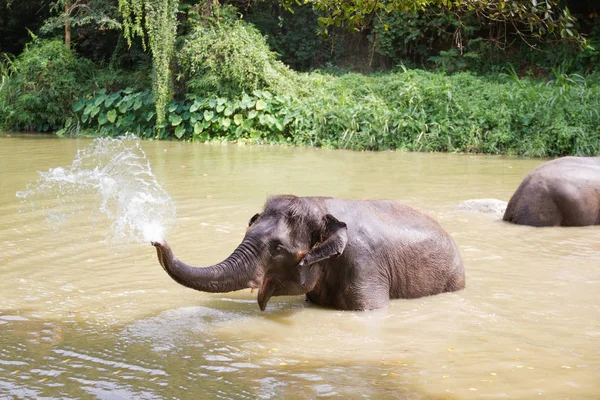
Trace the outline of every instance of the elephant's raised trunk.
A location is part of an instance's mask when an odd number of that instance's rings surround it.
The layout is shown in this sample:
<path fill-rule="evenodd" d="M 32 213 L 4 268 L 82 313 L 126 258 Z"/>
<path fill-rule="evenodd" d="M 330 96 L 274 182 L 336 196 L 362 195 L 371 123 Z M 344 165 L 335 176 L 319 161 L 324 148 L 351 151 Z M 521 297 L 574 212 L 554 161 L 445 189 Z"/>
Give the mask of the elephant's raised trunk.
<path fill-rule="evenodd" d="M 169 245 L 165 242 L 151 242 L 156 248 L 159 261 L 166 272 L 177 282 L 184 286 L 200 291 L 218 293 L 240 290 L 246 288 L 258 288 L 262 282 L 263 271 L 259 268 L 259 259 L 263 245 L 261 241 L 246 237 L 242 242 L 227 259 L 218 264 L 204 268 L 193 267 L 182 262 L 175 257 Z"/>

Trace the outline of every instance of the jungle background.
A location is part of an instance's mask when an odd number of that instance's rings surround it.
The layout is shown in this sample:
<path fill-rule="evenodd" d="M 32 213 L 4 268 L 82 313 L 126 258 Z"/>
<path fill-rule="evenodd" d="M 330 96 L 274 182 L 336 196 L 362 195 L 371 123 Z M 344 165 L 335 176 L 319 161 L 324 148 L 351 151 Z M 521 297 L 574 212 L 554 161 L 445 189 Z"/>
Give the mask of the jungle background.
<path fill-rule="evenodd" d="M 271 143 L 366 150 L 440 151 L 547 156 L 600 154 L 600 6 L 594 1 L 498 1 L 366 0 L 260 1 L 111 0 L 5 1 L 0 3 L 0 130 L 48 132 L 59 135 L 120 136 L 128 131 L 147 139 Z"/>

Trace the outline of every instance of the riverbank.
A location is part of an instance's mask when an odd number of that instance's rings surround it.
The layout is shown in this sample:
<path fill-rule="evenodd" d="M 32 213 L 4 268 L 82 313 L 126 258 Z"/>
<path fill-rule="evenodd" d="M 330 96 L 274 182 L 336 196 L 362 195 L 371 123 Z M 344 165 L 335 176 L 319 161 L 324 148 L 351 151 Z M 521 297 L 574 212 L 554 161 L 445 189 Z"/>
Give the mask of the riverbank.
<path fill-rule="evenodd" d="M 100 92 L 77 103 L 74 108 L 76 116 L 61 134 L 91 132 L 106 136 L 116 136 L 130 130 L 141 137 L 204 142 L 209 141 L 230 141 L 258 143 L 283 143 L 292 145 L 363 150 L 387 150 L 453 152 L 524 155 L 537 157 L 571 155 L 600 155 L 600 86 L 595 78 L 576 75 L 557 75 L 550 81 L 523 79 L 509 73 L 481 77 L 468 73 L 448 75 L 438 72 L 401 69 L 396 72 L 376 75 L 346 74 L 339 76 L 312 73 L 298 76 L 298 84 L 311 90 L 291 96 L 274 95 L 267 91 L 257 91 L 234 98 L 189 96 L 169 104 L 164 128 L 157 134 L 151 93 L 128 89 L 112 93 Z"/>
<path fill-rule="evenodd" d="M 20 89 L 19 81 L 33 81 L 16 73 L 0 89 L 0 128 L 4 130 L 57 131 L 58 135 L 118 136 L 131 132 L 142 138 L 204 142 L 219 141 L 281 144 L 359 150 L 389 150 L 523 155 L 537 157 L 600 155 L 600 84 L 596 75 L 586 76 L 555 71 L 550 79 L 521 78 L 511 67 L 499 74 L 477 75 L 468 72 L 452 73 L 402 68 L 390 72 L 368 75 L 349 73 L 337 75 L 318 72 L 306 73 L 287 73 L 281 77 L 279 86 L 230 96 L 183 94 L 168 104 L 164 123 L 157 127 L 155 106 L 152 93 L 131 78 L 115 81 L 96 80 L 92 83 L 75 73 L 82 65 L 54 43 L 40 45 L 53 47 L 53 54 L 64 54 L 63 64 L 71 78 L 65 78 L 65 72 L 47 68 L 30 92 Z M 59 74 L 63 80 L 56 84 Z"/>

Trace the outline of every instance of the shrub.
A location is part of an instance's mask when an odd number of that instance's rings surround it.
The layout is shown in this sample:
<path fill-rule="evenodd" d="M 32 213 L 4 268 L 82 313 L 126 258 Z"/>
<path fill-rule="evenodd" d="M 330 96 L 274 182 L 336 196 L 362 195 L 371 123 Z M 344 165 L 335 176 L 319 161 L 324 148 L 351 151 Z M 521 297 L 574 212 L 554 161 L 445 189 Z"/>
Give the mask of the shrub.
<path fill-rule="evenodd" d="M 271 52 L 264 37 L 252 26 L 239 20 L 234 22 L 215 25 L 200 25 L 196 29 L 184 43 L 178 57 L 178 61 L 182 70 L 182 77 L 187 83 L 187 92 L 199 96 L 220 96 L 233 97 L 256 90 L 268 90 L 275 93 L 293 91 L 294 86 L 292 82 L 294 75 L 292 71 L 283 64 L 275 59 L 275 54 Z"/>
<path fill-rule="evenodd" d="M 94 130 L 100 135 L 117 137 L 129 132 L 145 138 L 173 138 L 192 141 L 229 140 L 251 140 L 257 142 L 282 142 L 292 140 L 285 136 L 286 128 L 290 120 L 286 115 L 285 108 L 290 99 L 273 95 L 266 91 L 254 91 L 252 95 L 243 95 L 237 98 L 229 99 L 221 97 L 204 98 L 192 95 L 183 100 L 172 101 L 168 106 L 164 125 L 159 130 L 155 129 L 156 117 L 150 91 L 136 92 L 129 88 L 112 93 L 101 91 L 94 96 L 88 96 L 76 103 L 72 110 L 76 113 L 77 120 L 68 121 L 66 127 L 58 133 L 75 133 L 81 130 Z"/>
<path fill-rule="evenodd" d="M 0 119 L 3 129 L 22 130 L 49 131 L 59 129 L 64 123 L 66 116 L 70 114 L 73 103 L 85 93 L 89 91 L 89 77 L 94 68 L 93 63 L 78 58 L 58 40 L 42 40 L 34 38 L 32 42 L 28 44 L 23 52 L 8 66 L 10 73 L 4 73 L 5 80 L 0 96 Z"/>

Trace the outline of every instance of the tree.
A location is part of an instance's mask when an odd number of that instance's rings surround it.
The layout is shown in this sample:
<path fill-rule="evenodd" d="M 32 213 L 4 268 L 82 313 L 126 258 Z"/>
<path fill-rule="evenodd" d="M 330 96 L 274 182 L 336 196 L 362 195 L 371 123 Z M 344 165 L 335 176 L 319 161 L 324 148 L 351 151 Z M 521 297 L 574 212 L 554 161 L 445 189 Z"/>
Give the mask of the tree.
<path fill-rule="evenodd" d="M 98 29 L 102 30 L 109 29 L 120 29 L 121 25 L 117 20 L 112 17 L 113 2 L 109 0 L 58 0 L 51 4 L 51 9 L 57 16 L 48 18 L 40 30 L 44 34 L 60 27 L 64 27 L 64 42 L 66 47 L 70 49 L 71 41 L 71 33 L 72 27 L 83 26 L 83 25 L 92 24 Z"/>
<path fill-rule="evenodd" d="M 158 127 L 163 123 L 165 115 L 165 109 L 171 97 L 171 76 L 170 63 L 174 49 L 177 26 L 177 13 L 179 5 L 179 0 L 118 0 L 119 9 L 123 17 L 123 29 L 124 35 L 130 46 L 133 37 L 138 36 L 142 39 L 144 46 L 149 45 L 153 60 L 153 89 Z"/>
<path fill-rule="evenodd" d="M 574 29 L 575 19 L 570 13 L 568 7 L 560 7 L 560 0 L 427 0 L 304 0 L 327 15 L 318 21 L 325 30 L 331 26 L 339 26 L 345 24 L 350 30 L 358 31 L 365 26 L 375 17 L 384 13 L 408 11 L 414 11 L 430 7 L 437 7 L 444 11 L 458 13 L 473 12 L 481 18 L 511 26 L 514 32 L 527 42 L 531 38 L 542 40 L 550 38 L 559 38 L 565 40 L 573 40 L 584 46 L 586 42 L 585 38 Z M 289 6 L 292 0 L 281 0 Z"/>
<path fill-rule="evenodd" d="M 304 4 L 311 4 L 316 9 L 327 14 L 318 21 L 324 28 L 346 24 L 350 30 L 358 31 L 369 23 L 376 16 L 386 13 L 423 9 L 427 7 L 438 7 L 444 10 L 454 12 L 473 12 L 483 18 L 513 26 L 516 32 L 525 40 L 529 37 L 543 39 L 549 36 L 578 41 L 582 46 L 587 42 L 574 28 L 575 19 L 566 7 L 559 8 L 559 0 L 501 0 L 308 0 L 304 0 Z M 177 15 L 180 0 L 118 0 L 119 8 L 123 18 L 123 29 L 124 35 L 130 45 L 133 37 L 138 36 L 142 39 L 145 48 L 148 43 L 153 59 L 153 90 L 158 124 L 159 128 L 164 120 L 166 106 L 171 96 L 171 75 L 170 64 L 174 49 L 178 22 Z M 218 2 L 214 0 L 202 0 L 198 5 L 199 9 L 212 9 Z M 293 3 L 301 0 L 274 0 L 278 3 L 290 8 Z"/>

